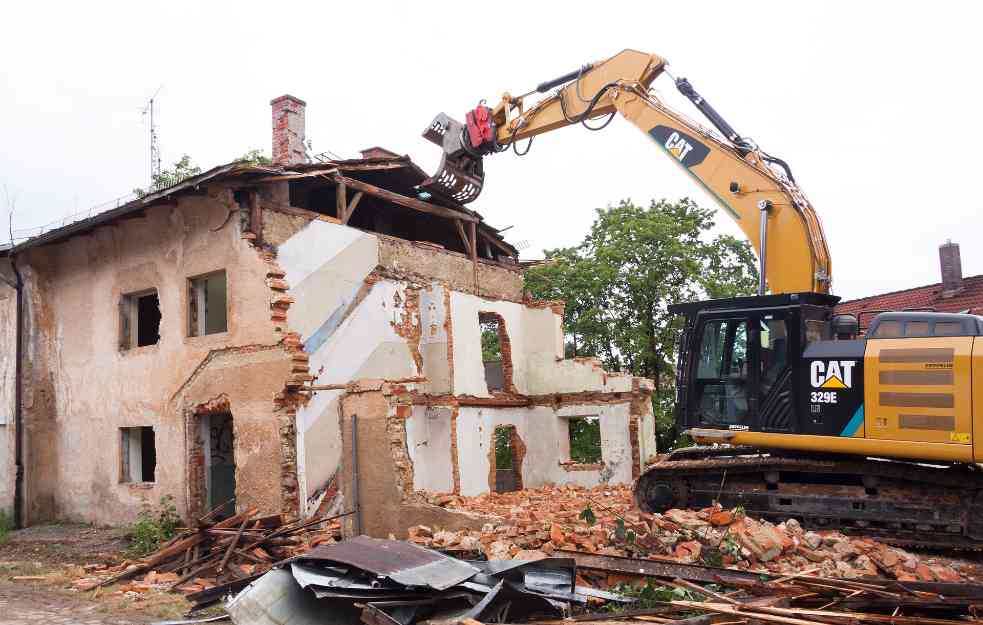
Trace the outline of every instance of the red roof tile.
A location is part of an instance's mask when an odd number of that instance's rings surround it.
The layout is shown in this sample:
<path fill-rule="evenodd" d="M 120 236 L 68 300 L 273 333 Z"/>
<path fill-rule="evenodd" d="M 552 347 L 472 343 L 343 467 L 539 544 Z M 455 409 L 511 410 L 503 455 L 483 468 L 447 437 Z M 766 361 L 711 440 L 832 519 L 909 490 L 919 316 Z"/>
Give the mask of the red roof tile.
<path fill-rule="evenodd" d="M 836 307 L 836 313 L 848 313 L 860 316 L 861 326 L 865 327 L 876 312 L 887 311 L 920 310 L 930 310 L 938 312 L 970 312 L 974 314 L 983 314 L 983 274 L 963 278 L 963 289 L 950 297 L 942 297 L 942 284 L 939 283 L 852 300 L 840 302 Z"/>

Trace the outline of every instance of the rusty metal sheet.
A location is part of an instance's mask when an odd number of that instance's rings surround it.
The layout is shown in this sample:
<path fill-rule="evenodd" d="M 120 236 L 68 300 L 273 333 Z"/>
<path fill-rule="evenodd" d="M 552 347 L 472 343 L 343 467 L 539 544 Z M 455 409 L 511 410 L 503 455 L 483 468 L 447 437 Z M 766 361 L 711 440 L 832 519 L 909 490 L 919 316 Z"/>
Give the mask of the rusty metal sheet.
<path fill-rule="evenodd" d="M 320 546 L 297 559 L 306 562 L 319 562 L 344 564 L 364 570 L 406 586 L 427 587 L 439 590 L 444 590 L 469 579 L 480 572 L 477 568 L 467 563 L 410 543 L 361 536 L 339 543 Z"/>

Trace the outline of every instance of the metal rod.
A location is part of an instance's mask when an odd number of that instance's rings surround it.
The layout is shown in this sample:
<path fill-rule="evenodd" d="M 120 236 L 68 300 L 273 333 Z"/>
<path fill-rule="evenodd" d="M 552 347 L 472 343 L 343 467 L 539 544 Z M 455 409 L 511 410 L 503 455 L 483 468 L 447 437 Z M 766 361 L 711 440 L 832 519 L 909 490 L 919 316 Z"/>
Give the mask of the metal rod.
<path fill-rule="evenodd" d="M 352 472 L 354 515 L 354 527 L 356 535 L 361 535 L 361 517 L 359 491 L 359 475 L 358 466 L 359 462 L 358 453 L 358 427 L 357 414 L 353 414 L 351 419 L 352 439 Z"/>
<path fill-rule="evenodd" d="M 767 238 L 769 212 L 772 205 L 771 200 L 762 200 L 757 203 L 760 211 L 759 217 L 760 223 L 759 244 L 759 276 L 758 295 L 761 296 L 765 295 L 767 286 L 766 282 Z"/>

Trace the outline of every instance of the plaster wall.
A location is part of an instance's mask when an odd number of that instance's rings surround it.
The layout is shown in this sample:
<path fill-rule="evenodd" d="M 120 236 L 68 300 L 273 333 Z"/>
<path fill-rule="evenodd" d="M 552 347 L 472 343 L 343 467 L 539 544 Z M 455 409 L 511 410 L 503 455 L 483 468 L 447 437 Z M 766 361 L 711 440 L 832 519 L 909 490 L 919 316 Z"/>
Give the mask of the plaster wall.
<path fill-rule="evenodd" d="M 453 350 L 454 373 L 453 384 L 454 394 L 491 397 L 484 376 L 478 315 L 486 312 L 497 313 L 504 320 L 511 345 L 514 384 L 516 392 L 526 395 L 535 395 L 592 391 L 605 393 L 620 392 L 631 392 L 633 379 L 631 375 L 605 372 L 597 362 L 589 359 L 563 359 L 562 318 L 549 308 L 532 308 L 520 303 L 489 299 L 455 291 L 451 293 L 450 304 L 454 331 Z"/>
<path fill-rule="evenodd" d="M 13 513 L 15 481 L 16 477 L 15 452 L 15 386 L 16 318 L 16 290 L 0 282 L 0 511 L 11 517 Z"/>
<path fill-rule="evenodd" d="M 25 452 L 27 518 L 31 522 L 56 518 L 116 524 L 132 521 L 145 502 L 155 503 L 164 495 L 174 495 L 180 513 L 188 511 L 187 414 L 194 406 L 227 396 L 234 420 L 238 505 L 280 510 L 279 476 L 275 468 L 281 453 L 277 425 L 270 417 L 274 398 L 290 371 L 290 360 L 270 319 L 270 290 L 265 281 L 269 265 L 242 236 L 238 220 L 229 217 L 238 208 L 229 189 L 215 188 L 207 193 L 183 197 L 173 204 L 150 207 L 143 214 L 58 243 L 27 250 L 19 261 L 26 275 Z M 227 272 L 227 332 L 196 337 L 188 337 L 188 278 L 223 269 Z M 158 344 L 120 351 L 120 299 L 124 294 L 156 288 L 162 314 Z M 155 482 L 121 483 L 120 427 L 153 426 L 158 457 Z"/>
<path fill-rule="evenodd" d="M 520 408 L 460 407 L 457 419 L 457 449 L 460 456 L 460 494 L 470 496 L 488 492 L 494 429 L 500 425 L 513 425 L 526 447 L 521 469 L 524 487 L 538 487 L 548 483 L 570 483 L 589 486 L 607 482 L 629 483 L 632 479 L 631 442 L 629 435 L 629 403 L 616 404 L 572 405 L 557 409 L 547 406 Z M 595 470 L 566 470 L 560 463 L 569 460 L 569 438 L 567 417 L 597 416 L 600 420 L 603 467 Z"/>

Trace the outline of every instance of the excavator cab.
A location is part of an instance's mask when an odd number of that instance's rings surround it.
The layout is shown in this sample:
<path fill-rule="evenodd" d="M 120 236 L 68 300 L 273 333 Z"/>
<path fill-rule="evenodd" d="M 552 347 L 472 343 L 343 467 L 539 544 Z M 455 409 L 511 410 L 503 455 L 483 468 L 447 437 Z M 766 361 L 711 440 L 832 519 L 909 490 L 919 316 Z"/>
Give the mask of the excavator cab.
<path fill-rule="evenodd" d="M 856 402 L 851 389 L 838 389 L 836 408 L 817 415 L 801 409 L 810 403 L 809 364 L 818 350 L 837 359 L 863 357 L 862 342 L 835 340 L 833 305 L 839 300 L 834 296 L 814 292 L 704 301 L 671 306 L 669 311 L 686 316 L 678 348 L 676 422 L 683 429 L 824 434 L 842 420 L 832 413 L 848 412 Z M 861 370 L 862 363 L 850 360 L 850 383 Z"/>

